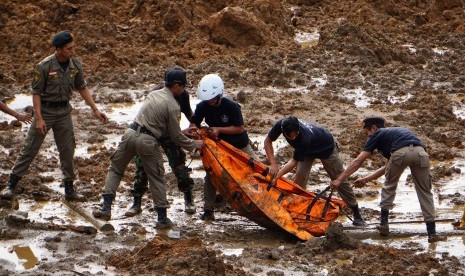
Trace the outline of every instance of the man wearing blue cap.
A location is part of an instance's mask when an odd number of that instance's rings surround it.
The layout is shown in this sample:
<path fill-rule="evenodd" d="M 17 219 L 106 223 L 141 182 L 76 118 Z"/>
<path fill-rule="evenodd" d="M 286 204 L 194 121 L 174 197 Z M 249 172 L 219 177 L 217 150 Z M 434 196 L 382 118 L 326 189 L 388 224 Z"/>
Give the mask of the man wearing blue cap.
<path fill-rule="evenodd" d="M 184 91 L 187 83 L 186 74 L 183 70 L 170 70 L 165 77 L 165 85 L 163 89 L 151 92 L 147 97 L 142 105 L 133 122 L 123 135 L 120 143 L 111 158 L 110 167 L 105 182 L 105 186 L 102 192 L 103 202 L 101 209 L 93 211 L 94 217 L 107 220 L 111 219 L 111 206 L 128 163 L 137 155 L 139 155 L 148 178 L 151 194 L 157 213 L 157 229 L 168 228 L 173 224 L 167 216 L 167 209 L 169 205 L 166 195 L 166 181 L 164 177 L 164 171 L 162 151 L 160 139 L 167 136 L 175 144 L 189 151 L 202 148 L 204 144 L 202 140 L 193 140 L 183 135 L 179 125 L 180 107 L 175 98 L 181 95 Z"/>
<path fill-rule="evenodd" d="M 30 165 L 37 154 L 49 130 L 52 129 L 59 154 L 62 172 L 64 176 L 63 181 L 65 189 L 65 200 L 84 201 L 84 197 L 76 193 L 73 183 L 75 177 L 73 161 L 75 146 L 74 130 L 71 115 L 72 108 L 69 102 L 72 96 L 73 90 L 77 90 L 85 101 L 91 108 L 94 114 L 102 123 L 106 123 L 108 120 L 105 114 L 100 112 L 94 102 L 87 87 L 87 83 L 84 78 L 81 64 L 75 57 L 75 46 L 73 34 L 68 31 L 61 31 L 55 35 L 51 43 L 55 48 L 55 53 L 41 61 L 35 68 L 32 86 L 34 117 L 28 132 L 25 143 L 15 163 L 6 188 L 0 195 L 2 198 L 11 199 L 13 195 L 18 182 L 26 173 Z"/>
<path fill-rule="evenodd" d="M 364 148 L 357 158 L 353 160 L 343 173 L 331 183 L 332 189 L 338 189 L 345 179 L 358 170 L 366 159 L 371 156 L 376 149 L 387 159 L 386 165 L 377 170 L 371 175 L 357 180 L 356 182 L 363 184 L 378 178 L 384 174 L 385 180 L 381 193 L 381 218 L 380 225 L 377 227 L 381 236 L 389 236 L 389 230 L 388 219 L 389 215 L 389 210 L 393 208 L 393 204 L 399 179 L 406 167 L 410 168 L 420 205 L 426 225 L 428 236 L 428 242 L 432 243 L 437 241 L 441 241 L 447 238 L 436 234 L 435 211 L 433 196 L 431 191 L 432 185 L 431 181 L 429 157 L 424 148 L 423 144 L 416 136 L 413 132 L 405 128 L 397 127 L 392 127 L 386 128 L 384 118 L 375 116 L 363 119 L 363 129 L 368 138 Z"/>

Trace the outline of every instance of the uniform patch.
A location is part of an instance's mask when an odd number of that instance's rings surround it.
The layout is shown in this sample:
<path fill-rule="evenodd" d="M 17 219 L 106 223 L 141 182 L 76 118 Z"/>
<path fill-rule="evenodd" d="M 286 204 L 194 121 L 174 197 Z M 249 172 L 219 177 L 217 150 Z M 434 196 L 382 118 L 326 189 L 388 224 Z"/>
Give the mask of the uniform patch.
<path fill-rule="evenodd" d="M 228 123 L 229 121 L 229 116 L 226 115 L 222 115 L 221 118 L 221 122 L 224 123 Z"/>
<path fill-rule="evenodd" d="M 52 76 L 55 75 L 57 75 L 57 71 L 55 70 L 50 70 L 48 74 Z"/>
<path fill-rule="evenodd" d="M 34 81 L 37 82 L 41 79 L 41 75 L 39 70 L 35 69 L 37 70 L 34 70 Z"/>
<path fill-rule="evenodd" d="M 73 68 L 72 70 L 71 68 L 71 77 L 74 78 L 76 77 L 79 71 L 77 69 Z"/>

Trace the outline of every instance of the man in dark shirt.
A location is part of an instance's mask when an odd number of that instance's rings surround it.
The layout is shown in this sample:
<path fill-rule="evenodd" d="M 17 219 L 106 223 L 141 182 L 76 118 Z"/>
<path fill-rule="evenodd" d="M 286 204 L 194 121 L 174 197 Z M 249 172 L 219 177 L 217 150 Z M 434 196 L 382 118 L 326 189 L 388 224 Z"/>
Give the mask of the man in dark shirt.
<path fill-rule="evenodd" d="M 251 157 L 255 158 L 254 152 L 249 144 L 249 139 L 245 128 L 240 105 L 229 99 L 223 97 L 224 88 L 224 84 L 222 80 L 218 75 L 212 74 L 208 74 L 202 78 L 199 84 L 197 95 L 202 101 L 197 106 L 194 114 L 191 120 L 191 127 L 195 127 L 199 128 L 204 118 L 206 123 L 212 131 L 212 135 L 228 143 L 250 155 Z M 207 173 L 205 178 L 204 191 L 204 212 L 201 218 L 204 220 L 214 220 L 214 213 L 213 215 L 216 191 Z"/>
<path fill-rule="evenodd" d="M 337 142 L 329 131 L 324 128 L 299 119 L 293 116 L 278 120 L 269 132 L 264 142 L 265 151 L 270 165 L 270 172 L 273 178 L 273 184 L 279 178 L 297 167 L 294 182 L 305 188 L 314 159 L 320 159 L 326 171 L 332 180 L 336 179 L 343 170 L 343 163 L 339 155 L 339 147 Z M 277 165 L 272 144 L 282 133 L 287 141 L 294 149 L 293 157 L 281 170 Z M 356 198 L 352 188 L 347 182 L 343 182 L 339 191 L 341 197 L 354 212 L 354 217 L 353 224 L 357 226 L 365 226 L 365 223 L 360 213 Z"/>
<path fill-rule="evenodd" d="M 332 182 L 333 189 L 337 189 L 341 186 L 342 181 L 357 171 L 366 159 L 377 149 L 387 160 L 386 165 L 376 171 L 371 175 L 355 181 L 359 183 L 364 184 L 385 174 L 385 180 L 381 195 L 381 222 L 378 228 L 381 235 L 385 236 L 389 235 L 389 228 L 388 223 L 389 209 L 393 209 L 393 204 L 399 179 L 406 167 L 410 167 L 411 173 L 413 177 L 415 188 L 426 224 L 429 242 L 433 242 L 445 240 L 445 237 L 436 234 L 436 230 L 434 214 L 435 211 L 433 197 L 431 190 L 432 186 L 431 182 L 429 157 L 425 150 L 421 141 L 408 129 L 399 127 L 385 128 L 385 120 L 380 117 L 368 117 L 363 122 L 363 128 L 365 133 L 369 138 L 363 150 L 359 155 L 336 180 Z"/>
<path fill-rule="evenodd" d="M 160 137 L 159 142 L 168 159 L 168 162 L 177 179 L 178 185 L 178 189 L 184 194 L 185 208 L 185 212 L 189 214 L 195 213 L 195 208 L 192 191 L 194 184 L 194 180 L 189 176 L 189 171 L 185 164 L 186 162 L 186 154 L 182 148 L 170 140 L 169 137 Z M 137 155 L 135 159 L 136 167 L 135 179 L 133 189 L 134 202 L 132 206 L 125 214 L 127 216 L 132 217 L 142 212 L 141 201 L 144 194 L 148 189 L 148 178 L 143 166 L 141 158 Z M 180 107 L 181 112 L 190 121 L 193 114 L 190 104 L 189 92 L 185 89 L 180 96 L 174 96 Z M 165 84 L 156 86 L 155 90 L 159 90 L 163 88 Z"/>

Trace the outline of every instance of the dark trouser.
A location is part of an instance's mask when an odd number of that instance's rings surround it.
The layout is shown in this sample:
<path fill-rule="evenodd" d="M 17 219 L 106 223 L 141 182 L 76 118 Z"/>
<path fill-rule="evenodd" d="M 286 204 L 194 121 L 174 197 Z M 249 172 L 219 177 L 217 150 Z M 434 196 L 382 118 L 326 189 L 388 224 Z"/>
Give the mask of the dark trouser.
<path fill-rule="evenodd" d="M 186 154 L 182 148 L 178 146 L 169 139 L 167 138 L 160 138 L 160 144 L 168 159 L 169 164 L 175 175 L 177 179 L 178 185 L 178 189 L 182 192 L 192 191 L 194 184 L 194 180 L 190 177 L 188 168 L 185 166 L 186 160 Z M 136 167 L 135 179 L 133 191 L 135 197 L 139 197 L 143 195 L 148 189 L 148 182 L 147 175 L 142 164 L 141 159 L 138 155 L 135 159 Z"/>
<path fill-rule="evenodd" d="M 72 109 L 69 104 L 65 107 L 53 107 L 41 106 L 41 113 L 47 128 L 47 133 L 51 128 L 53 131 L 54 139 L 58 150 L 61 168 L 63 175 L 63 181 L 73 181 L 75 176 L 74 169 L 74 161 L 73 161 L 75 146 L 76 146 L 75 142 L 73 124 L 70 112 Z M 38 153 L 41 146 L 45 138 L 45 136 L 36 131 L 36 119 L 35 116 L 27 133 L 26 140 L 16 161 L 12 170 L 12 174 L 20 178 L 25 175 L 30 165 Z"/>

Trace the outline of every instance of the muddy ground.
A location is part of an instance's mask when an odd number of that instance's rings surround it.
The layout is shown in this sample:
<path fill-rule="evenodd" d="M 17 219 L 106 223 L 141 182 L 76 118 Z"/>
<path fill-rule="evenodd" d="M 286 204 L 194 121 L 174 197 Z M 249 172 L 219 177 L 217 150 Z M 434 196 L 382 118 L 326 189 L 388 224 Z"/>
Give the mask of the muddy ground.
<path fill-rule="evenodd" d="M 84 65 L 85 73 L 96 102 L 109 114 L 114 103 L 130 104 L 143 98 L 162 78 L 164 71 L 174 66 L 184 67 L 194 88 L 204 74 L 216 72 L 226 81 L 226 95 L 241 103 L 247 131 L 253 136 L 265 135 L 276 119 L 292 114 L 327 127 L 341 143 L 343 159 L 348 162 L 358 154 L 366 138 L 360 133 L 360 120 L 367 115 L 384 115 L 390 126 L 403 126 L 414 130 L 424 142 L 431 157 L 435 194 L 452 209 L 462 207 L 465 201 L 465 190 L 451 192 L 447 184 L 462 173 L 453 161 L 463 160 L 464 147 L 463 142 L 465 121 L 454 114 L 456 108 L 464 105 L 465 38 L 464 3 L 460 0 L 348 1 L 304 0 L 282 1 L 263 0 L 255 1 L 145 1 L 31 1 L 9 1 L 0 2 L 0 94 L 3 99 L 13 98 L 15 94 L 28 93 L 33 65 L 54 51 L 48 44 L 52 35 L 59 30 L 71 29 L 77 37 L 77 55 Z M 172 174 L 168 169 L 169 196 L 173 204 L 170 212 L 180 232 L 157 233 L 153 228 L 156 216 L 146 195 L 143 215 L 129 219 L 121 216 L 131 203 L 130 191 L 134 168 L 131 163 L 123 180 L 115 206 L 115 232 L 111 234 L 80 233 L 75 227 L 87 222 L 70 217 L 61 201 L 59 162 L 50 133 L 39 154 L 19 186 L 20 215 L 14 215 L 6 208 L 1 209 L 0 242 L 8 247 L 23 240 L 37 244 L 45 251 L 32 270 L 17 271 L 9 262 L 0 262 L 0 274 L 116 274 L 275 275 L 432 274 L 437 275 L 464 274 L 462 259 L 446 253 L 441 254 L 417 241 L 405 241 L 400 248 L 367 243 L 365 239 L 375 237 L 371 230 L 342 231 L 339 224 L 334 225 L 333 234 L 303 243 L 282 233 L 266 230 L 239 216 L 224 203 L 218 202 L 218 221 L 206 225 L 195 215 L 183 214 L 181 197 Z M 73 112 L 78 148 L 88 144 L 87 154 L 75 156 L 79 191 L 89 198 L 82 206 L 89 211 L 100 202 L 100 193 L 115 144 L 109 137 L 119 137 L 127 126 L 113 121 L 103 126 L 93 118 L 89 109 L 76 108 Z M 4 121 L 0 126 L 0 188 L 4 187 L 25 136 L 25 128 Z M 365 199 L 379 193 L 380 183 L 371 183 L 368 188 L 357 190 L 363 214 L 369 223 L 377 223 L 379 215 L 378 208 L 364 208 Z M 202 206 L 202 169 L 198 167 L 194 169 L 196 205 Z M 300 44 L 294 40 L 296 33 L 319 33 L 318 43 Z M 309 183 L 321 188 L 328 180 L 321 170 L 313 170 Z M 362 91 L 369 98 L 363 109 L 349 95 L 355 91 Z M 363 168 L 374 171 L 385 161 L 377 154 Z M 279 161 L 284 164 L 293 152 L 286 147 L 278 152 Z M 242 248 L 241 254 L 224 254 L 227 246 Z M 392 219 L 410 219 L 409 214 L 394 211 Z M 419 224 L 415 233 L 424 233 L 424 225 Z M 259 143 L 257 153 L 265 161 Z M 82 104 L 76 95 L 75 106 Z M 344 226 L 351 224 L 342 219 Z"/>

